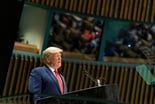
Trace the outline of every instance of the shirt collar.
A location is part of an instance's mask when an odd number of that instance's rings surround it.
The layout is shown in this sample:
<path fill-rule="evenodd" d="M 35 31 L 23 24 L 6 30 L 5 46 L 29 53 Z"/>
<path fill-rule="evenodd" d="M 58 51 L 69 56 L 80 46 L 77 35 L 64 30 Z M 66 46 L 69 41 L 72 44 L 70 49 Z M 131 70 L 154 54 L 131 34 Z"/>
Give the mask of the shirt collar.
<path fill-rule="evenodd" d="M 52 72 L 54 72 L 55 69 L 51 67 L 51 66 L 47 64 L 47 65 Z"/>

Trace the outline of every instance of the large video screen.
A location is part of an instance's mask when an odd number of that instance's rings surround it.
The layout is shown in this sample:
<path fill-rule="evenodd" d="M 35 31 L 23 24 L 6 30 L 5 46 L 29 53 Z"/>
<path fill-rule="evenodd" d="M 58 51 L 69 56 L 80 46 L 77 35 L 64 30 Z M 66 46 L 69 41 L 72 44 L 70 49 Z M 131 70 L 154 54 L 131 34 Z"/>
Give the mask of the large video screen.
<path fill-rule="evenodd" d="M 67 13 L 58 12 L 54 12 L 53 14 L 50 31 L 49 33 L 48 46 L 56 46 L 62 48 L 64 51 L 65 56 L 63 57 L 80 58 L 85 59 L 96 60 L 98 56 L 99 52 L 100 43 L 102 35 L 102 31 L 104 26 L 104 20 L 99 19 L 92 17 L 82 15 L 78 15 Z"/>
<path fill-rule="evenodd" d="M 108 29 L 105 30 L 104 36 L 107 35 L 111 36 L 112 37 L 107 37 L 105 41 L 105 46 L 103 54 L 104 60 L 108 61 L 112 61 L 112 59 L 119 62 L 119 61 L 124 62 L 129 62 L 130 58 L 132 60 L 130 61 L 137 63 L 141 63 L 141 62 L 136 60 L 141 59 L 145 61 L 148 60 L 152 61 L 151 57 L 154 57 L 155 59 L 155 24 L 138 23 L 134 22 L 120 21 L 110 21 L 104 26 Z M 149 63 L 148 61 L 147 63 Z M 110 28 L 111 27 L 113 28 Z M 122 61 L 121 60 L 122 58 Z M 125 59 L 127 60 L 124 60 Z"/>

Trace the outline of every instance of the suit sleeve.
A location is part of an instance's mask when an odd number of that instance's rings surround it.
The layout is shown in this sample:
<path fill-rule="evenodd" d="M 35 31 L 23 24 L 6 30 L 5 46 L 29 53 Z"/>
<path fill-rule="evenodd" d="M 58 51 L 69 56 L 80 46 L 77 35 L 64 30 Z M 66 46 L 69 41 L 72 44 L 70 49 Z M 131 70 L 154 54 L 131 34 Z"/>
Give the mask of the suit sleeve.
<path fill-rule="evenodd" d="M 40 94 L 42 90 L 42 83 L 41 76 L 39 70 L 35 69 L 32 69 L 32 70 L 29 77 L 29 80 L 28 84 L 29 82 L 28 87 L 28 91 L 33 94 Z"/>

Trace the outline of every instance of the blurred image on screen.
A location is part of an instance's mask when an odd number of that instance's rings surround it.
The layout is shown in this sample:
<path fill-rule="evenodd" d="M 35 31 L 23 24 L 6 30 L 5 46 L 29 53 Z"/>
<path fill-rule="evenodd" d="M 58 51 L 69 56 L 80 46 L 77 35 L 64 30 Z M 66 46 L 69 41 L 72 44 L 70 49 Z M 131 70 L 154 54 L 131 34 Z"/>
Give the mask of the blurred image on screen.
<path fill-rule="evenodd" d="M 119 28 L 117 33 L 113 32 L 115 36 L 114 38 L 110 38 L 106 39 L 106 43 L 104 51 L 103 57 L 117 57 L 118 61 L 120 61 L 121 58 L 127 58 L 126 61 L 127 63 L 129 59 L 129 58 L 139 59 L 149 59 L 148 54 L 149 53 L 144 52 L 144 50 L 145 48 L 145 51 L 149 51 L 153 57 L 153 54 L 155 57 L 155 24 L 148 24 L 132 22 L 128 22 L 128 23 L 120 28 Z M 115 24 L 116 27 L 119 24 Z M 137 63 L 139 62 L 141 61 L 137 61 Z M 107 31 L 109 31 L 108 29 Z M 119 57 L 120 59 L 118 59 Z M 112 32 L 112 29 L 111 30 Z"/>
<path fill-rule="evenodd" d="M 48 46 L 57 46 L 61 48 L 67 53 L 67 52 L 71 54 L 70 55 L 69 57 L 72 57 L 72 53 L 77 54 L 82 54 L 84 55 L 80 57 L 87 56 L 91 59 L 96 60 L 96 58 L 98 54 L 100 44 L 102 33 L 103 26 L 104 24 L 104 20 L 94 19 L 96 18 L 92 17 L 71 14 L 67 13 L 63 13 L 55 12 L 53 15 L 50 31 L 49 33 L 50 33 L 49 37 Z"/>

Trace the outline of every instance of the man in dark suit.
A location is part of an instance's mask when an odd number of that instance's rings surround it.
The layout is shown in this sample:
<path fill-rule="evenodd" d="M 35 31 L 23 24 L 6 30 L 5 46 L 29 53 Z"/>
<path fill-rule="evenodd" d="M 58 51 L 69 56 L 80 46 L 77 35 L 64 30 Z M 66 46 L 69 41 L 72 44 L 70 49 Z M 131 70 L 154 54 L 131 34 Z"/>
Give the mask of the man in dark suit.
<path fill-rule="evenodd" d="M 28 90 L 33 96 L 33 103 L 37 104 L 36 103 L 37 99 L 39 99 L 42 97 L 39 95 L 44 95 L 48 96 L 49 94 L 51 96 L 55 95 L 59 95 L 66 94 L 67 92 L 67 88 L 66 83 L 64 77 L 56 70 L 61 67 L 61 53 L 63 50 L 59 48 L 55 47 L 49 47 L 43 51 L 43 60 L 45 64 L 44 66 L 34 68 L 31 72 L 29 77 L 29 81 Z"/>

